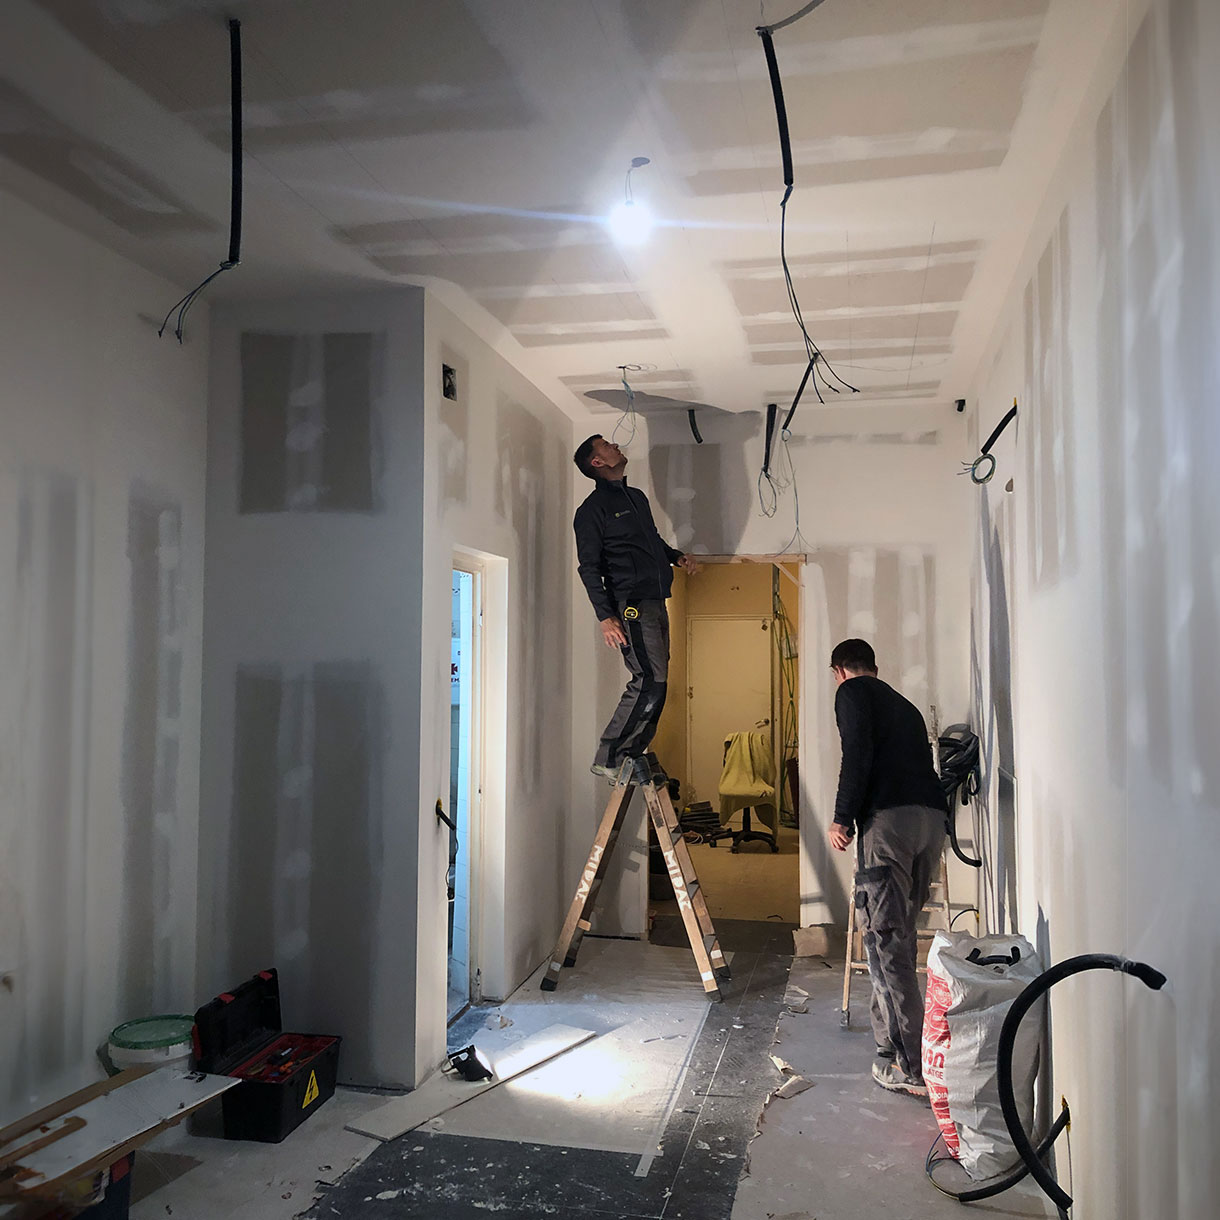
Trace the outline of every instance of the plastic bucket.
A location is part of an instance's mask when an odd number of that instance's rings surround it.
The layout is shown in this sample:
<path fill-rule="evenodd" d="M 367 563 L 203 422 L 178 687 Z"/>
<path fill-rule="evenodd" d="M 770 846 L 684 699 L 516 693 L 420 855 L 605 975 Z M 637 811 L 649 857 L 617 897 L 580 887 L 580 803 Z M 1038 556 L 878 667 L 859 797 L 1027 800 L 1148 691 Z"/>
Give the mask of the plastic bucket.
<path fill-rule="evenodd" d="M 115 1067 L 120 1070 L 137 1066 L 175 1066 L 189 1071 L 193 1052 L 192 1033 L 194 1021 L 190 1015 L 172 1014 L 143 1018 L 127 1022 L 115 1028 L 110 1035 L 108 1049 L 110 1058 Z"/>

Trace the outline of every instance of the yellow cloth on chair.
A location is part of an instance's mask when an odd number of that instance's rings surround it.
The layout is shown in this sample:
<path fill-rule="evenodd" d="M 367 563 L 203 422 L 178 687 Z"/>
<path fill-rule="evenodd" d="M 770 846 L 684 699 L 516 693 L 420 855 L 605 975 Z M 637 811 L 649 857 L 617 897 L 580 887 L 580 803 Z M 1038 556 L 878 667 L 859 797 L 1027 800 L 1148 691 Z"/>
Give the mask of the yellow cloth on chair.
<path fill-rule="evenodd" d="M 725 760 L 719 784 L 721 824 L 726 823 L 737 810 L 749 807 L 771 832 L 775 832 L 778 820 L 775 803 L 775 769 L 769 734 L 756 731 L 737 732 L 727 738 Z"/>

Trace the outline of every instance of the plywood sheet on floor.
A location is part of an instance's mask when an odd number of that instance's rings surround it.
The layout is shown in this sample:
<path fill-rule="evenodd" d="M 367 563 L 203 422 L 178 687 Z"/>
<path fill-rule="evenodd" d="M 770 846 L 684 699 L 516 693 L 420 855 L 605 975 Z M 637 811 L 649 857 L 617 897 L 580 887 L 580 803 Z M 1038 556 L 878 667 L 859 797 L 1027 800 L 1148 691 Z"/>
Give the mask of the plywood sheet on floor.
<path fill-rule="evenodd" d="M 485 1022 L 473 1041 L 488 1055 L 544 1021 L 599 1030 L 599 1037 L 427 1124 L 435 1132 L 502 1140 L 507 1132 L 522 1142 L 646 1155 L 653 1153 L 709 1008 L 689 951 L 636 942 L 585 938 L 576 967 L 564 971 L 556 992 L 541 991 L 542 968 Z"/>
<path fill-rule="evenodd" d="M 721 937 L 727 951 L 733 951 L 733 978 L 725 983 L 724 1004 L 711 1004 L 676 1105 L 661 1138 L 659 1154 L 645 1176 L 638 1176 L 639 1158 L 629 1154 L 418 1131 L 380 1147 L 307 1213 L 313 1220 L 483 1220 L 491 1213 L 499 1220 L 538 1220 L 539 1216 L 580 1217 L 590 1220 L 727 1220 L 750 1137 L 767 1092 L 768 1052 L 784 993 L 791 947 L 791 928 L 764 923 L 728 924 Z M 681 921 L 660 919 L 654 929 L 675 952 L 665 957 L 676 965 L 675 978 L 690 978 L 680 964 L 683 955 L 689 963 Z M 559 990 L 548 998 L 580 1000 L 587 951 L 593 947 L 587 940 L 575 971 L 564 971 Z M 613 954 L 632 950 L 632 945 L 597 941 Z M 610 1000 L 606 1019 L 613 1022 L 622 1000 Z M 625 990 L 647 990 L 641 980 L 626 979 Z M 463 1032 L 474 1030 L 472 1012 L 458 1023 Z"/>
<path fill-rule="evenodd" d="M 594 1037 L 593 1031 L 556 1023 L 522 1040 L 508 1042 L 485 1032 L 475 1044 L 492 1075 L 477 1081 L 468 1081 L 451 1072 L 436 1072 L 418 1088 L 389 1102 L 352 1122 L 350 1130 L 386 1141 L 392 1140 L 425 1124 L 443 1124 L 454 1111 L 472 1104 L 485 1093 L 505 1087 L 518 1077 L 528 1075 Z"/>

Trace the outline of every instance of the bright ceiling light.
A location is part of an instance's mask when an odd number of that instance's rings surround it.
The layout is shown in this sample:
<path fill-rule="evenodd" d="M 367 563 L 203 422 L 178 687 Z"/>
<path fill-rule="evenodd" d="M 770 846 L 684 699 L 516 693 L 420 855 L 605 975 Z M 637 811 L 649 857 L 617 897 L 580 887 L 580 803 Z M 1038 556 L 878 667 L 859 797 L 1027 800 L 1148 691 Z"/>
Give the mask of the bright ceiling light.
<path fill-rule="evenodd" d="M 607 221 L 612 237 L 617 244 L 624 246 L 639 246 L 647 240 L 653 227 L 653 219 L 650 211 L 643 202 L 631 200 L 626 200 L 616 205 L 609 215 Z"/>
<path fill-rule="evenodd" d="M 649 164 L 651 160 L 643 155 L 633 158 L 626 173 L 624 187 L 624 201 L 616 206 L 608 216 L 607 223 L 614 241 L 621 246 L 638 246 L 644 243 L 650 235 L 653 225 L 652 215 L 646 205 L 633 199 L 631 176 L 633 171 Z"/>

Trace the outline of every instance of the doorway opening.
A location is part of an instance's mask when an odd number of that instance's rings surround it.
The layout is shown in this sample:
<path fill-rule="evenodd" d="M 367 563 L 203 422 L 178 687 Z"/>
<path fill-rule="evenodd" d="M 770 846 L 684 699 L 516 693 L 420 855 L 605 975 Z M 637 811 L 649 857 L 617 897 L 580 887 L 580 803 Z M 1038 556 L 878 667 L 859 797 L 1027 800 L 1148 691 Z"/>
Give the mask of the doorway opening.
<path fill-rule="evenodd" d="M 481 786 L 480 714 L 481 710 L 481 580 L 479 571 L 456 566 L 452 570 L 449 809 L 456 828 L 450 830 L 448 881 L 448 966 L 447 1017 L 450 1022 L 464 1011 L 472 999 L 472 982 L 476 976 L 474 922 L 476 816 Z"/>
<path fill-rule="evenodd" d="M 710 558 L 694 578 L 677 571 L 670 604 L 671 644 L 669 696 L 652 748 L 678 788 L 675 802 L 712 919 L 800 923 L 799 691 L 800 687 L 801 555 L 774 559 Z M 650 859 L 649 893 L 651 918 L 676 911 L 662 861 Z"/>

